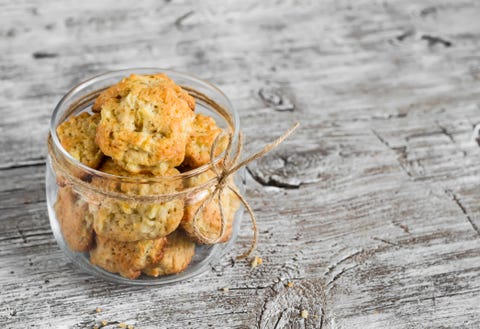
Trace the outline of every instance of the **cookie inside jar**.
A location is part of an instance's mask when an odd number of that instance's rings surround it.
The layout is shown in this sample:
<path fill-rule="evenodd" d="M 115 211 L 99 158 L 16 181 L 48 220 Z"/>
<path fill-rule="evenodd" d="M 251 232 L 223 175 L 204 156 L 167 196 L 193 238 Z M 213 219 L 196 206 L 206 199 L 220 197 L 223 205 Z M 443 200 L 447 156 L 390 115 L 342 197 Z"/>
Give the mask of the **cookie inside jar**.
<path fill-rule="evenodd" d="M 232 235 L 234 216 L 240 205 L 234 194 L 226 191 L 219 202 L 214 200 L 205 205 L 200 213 L 196 211 L 212 191 L 216 177 L 211 165 L 217 163 L 227 146 L 226 135 L 233 129 L 229 120 L 223 127 L 217 124 L 216 118 L 197 109 L 197 102 L 210 102 L 209 97 L 196 93 L 194 89 L 183 88 L 164 73 L 152 74 L 131 74 L 91 97 L 89 105 L 80 112 L 74 111 L 57 125 L 56 131 L 61 147 L 74 159 L 92 170 L 77 170 L 74 166 L 64 165 L 59 160 L 54 168 L 58 186 L 56 214 L 63 237 L 71 251 L 87 253 L 92 264 L 107 271 L 129 279 L 137 279 L 145 276 L 158 277 L 177 274 L 188 269 L 189 265 L 195 257 L 196 250 L 205 246 L 228 242 Z M 220 226 L 222 213 L 225 217 L 227 226 L 223 233 Z M 197 213 L 198 219 L 194 228 L 192 219 Z M 76 220 L 63 220 L 72 217 Z"/>

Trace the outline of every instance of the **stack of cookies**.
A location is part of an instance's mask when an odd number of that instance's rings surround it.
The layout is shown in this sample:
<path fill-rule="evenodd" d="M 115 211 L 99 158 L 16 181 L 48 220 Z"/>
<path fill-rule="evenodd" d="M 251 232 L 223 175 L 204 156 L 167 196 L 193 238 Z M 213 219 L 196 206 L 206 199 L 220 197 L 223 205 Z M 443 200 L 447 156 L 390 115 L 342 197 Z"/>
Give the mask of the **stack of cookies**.
<path fill-rule="evenodd" d="M 215 239 L 217 243 L 230 240 L 235 212 L 239 209 L 239 202 L 233 192 L 226 188 L 222 193 L 221 204 L 226 224 L 225 233 L 219 237 L 222 221 L 218 202 L 209 202 L 199 214 L 194 228 L 193 218 L 203 201 L 202 197 L 188 203 L 181 197 L 152 202 L 148 197 L 159 195 L 173 195 L 177 192 L 204 184 L 216 176 L 211 169 L 184 179 L 177 179 L 181 172 L 197 168 L 210 162 L 210 151 L 215 140 L 222 131 L 211 117 L 195 112 L 195 99 L 163 73 L 152 75 L 131 75 L 101 93 L 92 107 L 92 113 L 85 112 L 69 118 L 57 127 L 57 135 L 64 149 L 74 158 L 89 167 L 111 175 L 100 175 L 87 180 L 92 187 L 99 188 L 106 192 L 93 200 L 79 192 L 69 184 L 60 184 L 55 209 L 64 239 L 72 251 L 89 252 L 92 263 L 106 270 L 134 280 L 142 274 L 157 277 L 181 272 L 190 264 L 195 252 L 195 244 L 206 244 Z M 215 156 L 224 151 L 227 141 L 220 138 L 215 151 Z"/>

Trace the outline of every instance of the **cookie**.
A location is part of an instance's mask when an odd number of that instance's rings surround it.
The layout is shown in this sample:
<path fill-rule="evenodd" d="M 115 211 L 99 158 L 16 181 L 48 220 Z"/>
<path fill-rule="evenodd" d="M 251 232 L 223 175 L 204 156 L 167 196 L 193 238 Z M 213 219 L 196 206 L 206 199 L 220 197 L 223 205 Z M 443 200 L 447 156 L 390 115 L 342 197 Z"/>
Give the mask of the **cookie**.
<path fill-rule="evenodd" d="M 166 238 L 152 239 L 135 242 L 120 242 L 100 236 L 96 236 L 96 247 L 90 251 L 90 262 L 93 264 L 113 273 L 118 273 L 122 276 L 130 279 L 134 279 L 141 275 L 143 269 L 156 263 L 162 258 L 164 249 L 167 242 Z"/>
<path fill-rule="evenodd" d="M 187 103 L 191 110 L 195 109 L 195 99 L 179 86 L 174 83 L 170 78 L 164 74 L 158 73 L 159 74 L 147 75 L 132 75 L 129 79 L 134 76 L 138 79 L 139 83 L 142 83 L 146 85 L 156 85 L 162 83 L 169 84 L 174 90 L 178 98 L 183 99 Z M 110 99 L 115 98 L 120 99 L 127 96 L 130 90 L 125 86 L 128 86 L 128 82 L 123 83 L 126 79 L 119 83 L 110 87 L 100 94 L 96 99 L 92 107 L 92 111 L 97 113 L 101 111 L 103 105 Z"/>
<path fill-rule="evenodd" d="M 74 192 L 72 188 L 67 186 L 68 187 L 59 188 L 57 201 L 54 206 L 56 217 L 59 223 L 63 237 L 69 248 L 73 251 L 80 252 L 87 251 L 93 246 L 93 239 L 92 216 L 89 212 L 87 203 L 81 199 L 81 197 Z"/>
<path fill-rule="evenodd" d="M 164 194 L 170 194 L 182 190 L 182 183 L 181 179 L 173 177 L 181 173 L 175 168 L 170 168 L 165 171 L 163 175 L 154 175 L 150 173 L 132 173 L 127 171 L 114 162 L 111 158 L 106 158 L 105 160 L 98 169 L 100 171 L 121 177 L 124 177 L 116 180 L 112 179 L 109 180 L 105 178 L 99 180 L 96 176 L 94 184 L 100 184 L 111 191 L 120 192 L 128 195 L 137 196 L 157 195 Z M 158 182 L 153 181 L 158 180 Z"/>
<path fill-rule="evenodd" d="M 169 78 L 163 74 L 143 76 L 133 74 L 102 93 L 95 104 L 94 108 L 97 112 L 100 108 L 101 119 L 97 129 L 96 142 L 104 154 L 114 159 L 116 163 L 126 170 L 133 173 L 150 172 L 163 175 L 168 168 L 176 167 L 183 162 L 185 155 L 185 148 L 192 129 L 195 115 L 192 109 L 194 102 L 193 98 L 184 91 Z"/>
<path fill-rule="evenodd" d="M 182 231 L 178 230 L 166 237 L 167 243 L 164 251 L 163 256 L 156 264 L 148 266 L 143 269 L 143 273 L 144 273 L 150 276 L 157 277 L 163 275 L 177 274 L 186 269 L 190 263 L 195 253 L 195 245 Z"/>
<path fill-rule="evenodd" d="M 123 199 L 104 197 L 98 206 L 91 205 L 94 219 L 93 224 L 96 234 L 120 241 L 135 241 L 163 237 L 174 231 L 178 226 L 183 216 L 184 206 L 183 199 L 176 199 L 165 202 L 152 202 Z M 129 183 L 123 180 L 119 182 L 101 182 L 112 191 L 121 192 L 127 195 L 138 196 L 148 196 L 174 193 L 180 186 L 181 180 L 167 180 L 156 183 L 150 181 Z M 116 165 L 112 160 L 108 160 L 98 169 L 108 173 L 126 177 L 132 177 L 150 179 L 154 177 L 149 174 L 135 174 L 129 173 Z M 165 174 L 174 175 L 179 173 L 177 169 L 171 168 Z"/>
<path fill-rule="evenodd" d="M 211 244 L 211 240 L 217 238 L 221 232 L 222 221 L 217 197 L 205 205 L 204 209 L 197 215 L 199 216 L 196 224 L 201 234 L 196 233 L 193 221 L 195 214 L 203 202 L 207 194 L 205 190 L 203 190 L 199 201 L 195 200 L 185 205 L 184 215 L 180 225 L 185 231 L 191 239 L 200 244 Z M 222 193 L 221 202 L 224 216 L 226 220 L 226 226 L 224 234 L 220 237 L 216 243 L 228 241 L 232 234 L 233 224 L 236 212 L 240 206 L 240 202 L 234 193 L 230 189 L 225 188 Z M 188 187 L 197 186 L 209 180 L 216 175 L 211 171 L 208 171 L 186 182 Z M 211 187 L 210 192 L 214 189 Z M 234 186 L 233 183 L 229 184 Z"/>
<path fill-rule="evenodd" d="M 57 134 L 60 142 L 65 150 L 74 158 L 89 167 L 96 169 L 103 159 L 103 154 L 95 142 L 97 127 L 100 120 L 100 114 L 95 114 L 91 115 L 85 111 L 77 116 L 72 117 L 60 124 L 57 128 Z"/>
<path fill-rule="evenodd" d="M 195 168 L 205 164 L 209 163 L 211 149 L 214 142 L 217 137 L 223 130 L 217 126 L 213 118 L 200 114 L 196 114 L 193 125 L 193 129 L 186 146 L 185 157 L 183 165 L 191 168 Z M 217 143 L 214 155 L 217 156 L 225 150 L 228 142 L 226 136 L 222 136 Z"/>

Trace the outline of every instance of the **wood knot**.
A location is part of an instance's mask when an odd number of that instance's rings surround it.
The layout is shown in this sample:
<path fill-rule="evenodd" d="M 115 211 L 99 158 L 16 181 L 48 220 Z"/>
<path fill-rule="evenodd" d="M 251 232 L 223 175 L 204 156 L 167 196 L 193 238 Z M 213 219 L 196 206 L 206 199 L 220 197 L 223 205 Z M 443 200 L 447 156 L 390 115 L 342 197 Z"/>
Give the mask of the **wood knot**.
<path fill-rule="evenodd" d="M 294 103 L 291 98 L 287 94 L 285 91 L 279 89 L 271 88 L 261 88 L 258 92 L 258 94 L 266 106 L 272 107 L 275 111 L 294 111 L 295 107 Z"/>
<path fill-rule="evenodd" d="M 262 185 L 293 189 L 298 188 L 303 184 L 313 183 L 321 180 L 321 172 L 322 168 L 321 161 L 328 154 L 327 150 L 319 149 L 313 150 L 299 151 L 288 153 L 284 151 L 266 155 L 266 156 L 247 166 L 247 170 L 256 181 Z"/>
<path fill-rule="evenodd" d="M 288 286 L 281 282 L 273 287 L 271 295 L 264 304 L 258 324 L 258 328 L 322 328 L 325 322 L 326 306 L 326 297 L 323 282 L 319 279 L 307 279 L 300 281 L 294 281 L 294 284 Z M 307 314 L 309 316 L 301 316 Z"/>

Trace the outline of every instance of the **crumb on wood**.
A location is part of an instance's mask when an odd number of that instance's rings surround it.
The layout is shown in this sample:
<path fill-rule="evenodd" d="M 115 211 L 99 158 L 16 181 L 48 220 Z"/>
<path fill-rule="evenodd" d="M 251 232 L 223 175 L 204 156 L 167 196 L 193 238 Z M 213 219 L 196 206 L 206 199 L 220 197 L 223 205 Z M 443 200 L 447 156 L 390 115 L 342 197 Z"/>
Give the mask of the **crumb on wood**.
<path fill-rule="evenodd" d="M 108 321 L 104 320 L 101 321 L 102 326 L 106 326 L 108 323 Z"/>
<path fill-rule="evenodd" d="M 294 286 L 294 283 L 291 281 L 290 281 L 285 285 L 289 288 L 290 288 Z"/>
<path fill-rule="evenodd" d="M 127 329 L 134 329 L 134 326 L 129 324 L 127 327 Z"/>
<path fill-rule="evenodd" d="M 252 268 L 254 268 L 263 264 L 263 262 L 262 258 L 261 258 L 257 256 L 255 256 L 251 262 L 250 264 Z"/>
<path fill-rule="evenodd" d="M 223 289 L 222 287 L 222 291 L 225 292 L 229 292 L 229 288 L 228 287 L 224 287 Z"/>
<path fill-rule="evenodd" d="M 97 307 L 95 310 L 96 313 L 99 313 L 103 310 L 99 307 Z"/>
<path fill-rule="evenodd" d="M 121 322 L 117 325 L 121 328 L 127 328 L 127 325 L 123 322 Z"/>
<path fill-rule="evenodd" d="M 308 311 L 306 310 L 302 310 L 300 314 L 301 317 L 305 319 L 307 319 L 309 315 Z"/>

